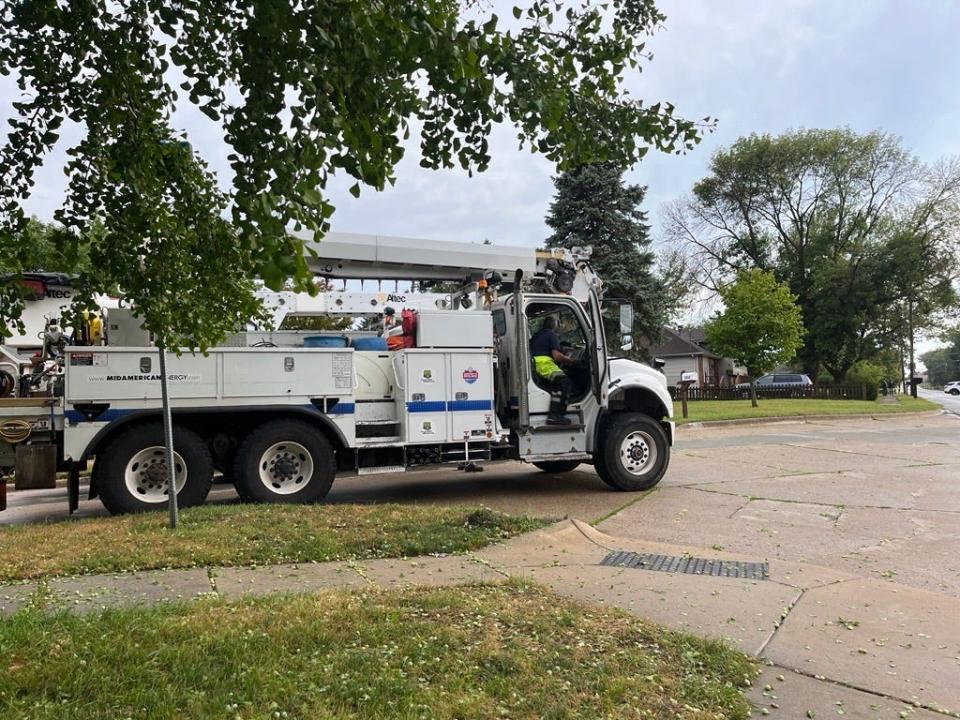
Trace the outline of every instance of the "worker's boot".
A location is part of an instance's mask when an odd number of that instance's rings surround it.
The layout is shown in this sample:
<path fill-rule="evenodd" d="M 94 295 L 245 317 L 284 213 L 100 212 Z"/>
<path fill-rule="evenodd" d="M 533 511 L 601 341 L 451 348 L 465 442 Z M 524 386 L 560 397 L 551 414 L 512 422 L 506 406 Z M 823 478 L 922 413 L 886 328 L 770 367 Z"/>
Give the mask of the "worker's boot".
<path fill-rule="evenodd" d="M 572 424 L 571 420 L 565 416 L 567 401 L 566 392 L 561 391 L 551 393 L 551 402 L 546 422 L 549 425 L 563 426 Z"/>

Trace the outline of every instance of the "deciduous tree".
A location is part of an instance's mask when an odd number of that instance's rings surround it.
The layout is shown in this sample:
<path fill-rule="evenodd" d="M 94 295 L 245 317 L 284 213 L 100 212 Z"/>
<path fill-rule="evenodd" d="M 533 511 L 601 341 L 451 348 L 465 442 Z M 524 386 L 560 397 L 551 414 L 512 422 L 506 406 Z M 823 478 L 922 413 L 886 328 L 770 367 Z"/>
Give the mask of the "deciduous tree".
<path fill-rule="evenodd" d="M 623 77 L 646 59 L 643 38 L 664 20 L 652 0 L 587 1 L 569 8 L 557 0 L 536 0 L 507 23 L 477 5 L 466 10 L 455 0 L 427 2 L 262 2 L 252 0 L 127 0 L 54 3 L 47 0 L 11 0 L 0 8 L 0 72 L 14 75 L 21 90 L 7 142 L 0 151 L 0 243 L 7 267 L 22 268 L 21 248 L 12 243 L 24 221 L 22 202 L 31 190 L 36 169 L 56 143 L 65 123 L 74 123 L 83 136 L 69 151 L 67 196 L 57 215 L 70 243 L 78 243 L 95 221 L 106 231 L 90 253 L 97 271 L 90 284 L 120 286 L 144 315 L 147 327 L 167 346 L 206 347 L 255 311 L 248 279 L 258 276 L 275 289 L 291 278 L 298 289 L 311 287 L 302 239 L 286 231 L 304 227 L 320 240 L 334 211 L 324 189 L 335 174 L 354 179 L 354 195 L 364 186 L 380 189 L 392 181 L 411 129 L 419 131 L 421 165 L 483 171 L 491 161 L 487 139 L 494 124 L 511 123 L 521 143 L 562 167 L 607 159 L 629 166 L 653 147 L 670 152 L 692 147 L 701 134 L 696 123 L 676 117 L 670 103 L 646 103 L 625 93 Z M 233 175 L 228 191 L 221 193 L 201 158 L 206 148 L 184 145 L 192 139 L 172 129 L 171 112 L 181 105 L 195 105 L 223 130 Z M 15 296 L 7 291 L 0 318 L 4 326 L 20 312 Z"/>
<path fill-rule="evenodd" d="M 709 175 L 695 185 L 692 196 L 673 205 L 667 222 L 672 238 L 693 257 L 701 283 L 715 291 L 743 268 L 768 269 L 789 284 L 799 303 L 808 332 L 798 357 L 805 371 L 815 377 L 822 365 L 836 378 L 880 344 L 891 306 L 897 299 L 888 281 L 898 268 L 890 243 L 922 217 L 924 225 L 936 217 L 941 226 L 956 215 L 955 191 L 956 166 L 944 166 L 938 174 L 907 152 L 896 137 L 880 132 L 858 134 L 849 129 L 793 131 L 779 136 L 750 135 L 714 155 Z M 911 253 L 924 252 L 915 242 Z"/>
<path fill-rule="evenodd" d="M 724 312 L 716 314 L 705 326 L 706 338 L 712 351 L 720 355 L 733 358 L 738 364 L 746 367 L 750 378 L 750 391 L 752 406 L 757 407 L 755 379 L 781 363 L 789 361 L 801 345 L 804 332 L 800 309 L 786 284 L 778 282 L 772 273 L 756 269 L 739 271 L 735 281 L 721 289 L 720 294 L 725 306 Z"/>

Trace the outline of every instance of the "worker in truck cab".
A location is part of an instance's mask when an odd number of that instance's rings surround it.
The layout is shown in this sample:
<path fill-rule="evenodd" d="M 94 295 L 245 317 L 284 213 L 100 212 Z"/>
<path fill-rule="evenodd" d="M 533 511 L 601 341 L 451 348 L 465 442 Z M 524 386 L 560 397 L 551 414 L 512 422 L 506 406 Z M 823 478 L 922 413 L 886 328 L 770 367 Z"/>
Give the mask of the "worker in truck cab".
<path fill-rule="evenodd" d="M 551 387 L 551 402 L 547 420 L 548 425 L 568 425 L 572 422 L 565 415 L 569 396 L 574 388 L 571 380 L 560 366 L 571 366 L 575 364 L 574 359 L 562 352 L 559 339 L 556 332 L 557 321 L 554 316 L 546 316 L 540 328 L 533 336 L 530 342 L 530 352 L 533 359 L 535 373 Z"/>

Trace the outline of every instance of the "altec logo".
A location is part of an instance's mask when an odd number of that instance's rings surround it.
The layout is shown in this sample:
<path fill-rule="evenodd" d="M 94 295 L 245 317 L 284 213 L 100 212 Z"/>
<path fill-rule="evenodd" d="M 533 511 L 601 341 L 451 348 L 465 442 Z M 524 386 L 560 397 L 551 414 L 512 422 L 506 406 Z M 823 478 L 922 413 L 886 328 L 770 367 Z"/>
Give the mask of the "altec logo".
<path fill-rule="evenodd" d="M 462 374 L 463 379 L 466 383 L 471 384 L 475 383 L 478 379 L 479 375 L 478 371 L 472 368 L 467 368 L 469 369 L 464 370 Z"/>

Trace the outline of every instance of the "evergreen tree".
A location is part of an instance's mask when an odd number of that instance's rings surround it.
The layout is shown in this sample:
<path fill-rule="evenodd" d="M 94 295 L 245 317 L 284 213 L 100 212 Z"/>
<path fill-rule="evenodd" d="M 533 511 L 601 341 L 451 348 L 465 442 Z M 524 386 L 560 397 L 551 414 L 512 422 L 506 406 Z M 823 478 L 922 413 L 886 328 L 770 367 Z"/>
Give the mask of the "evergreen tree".
<path fill-rule="evenodd" d="M 649 346 L 659 341 L 662 330 L 672 309 L 664 299 L 676 295 L 662 287 L 664 281 L 655 274 L 655 257 L 650 248 L 651 241 L 646 211 L 640 208 L 646 193 L 646 187 L 624 184 L 623 169 L 615 163 L 599 163 L 577 167 L 554 178 L 556 193 L 545 222 L 554 232 L 546 241 L 547 247 L 593 246 L 592 264 L 603 280 L 606 297 L 632 300 L 635 310 L 635 332 L 638 342 L 635 346 L 638 355 L 645 356 Z"/>

